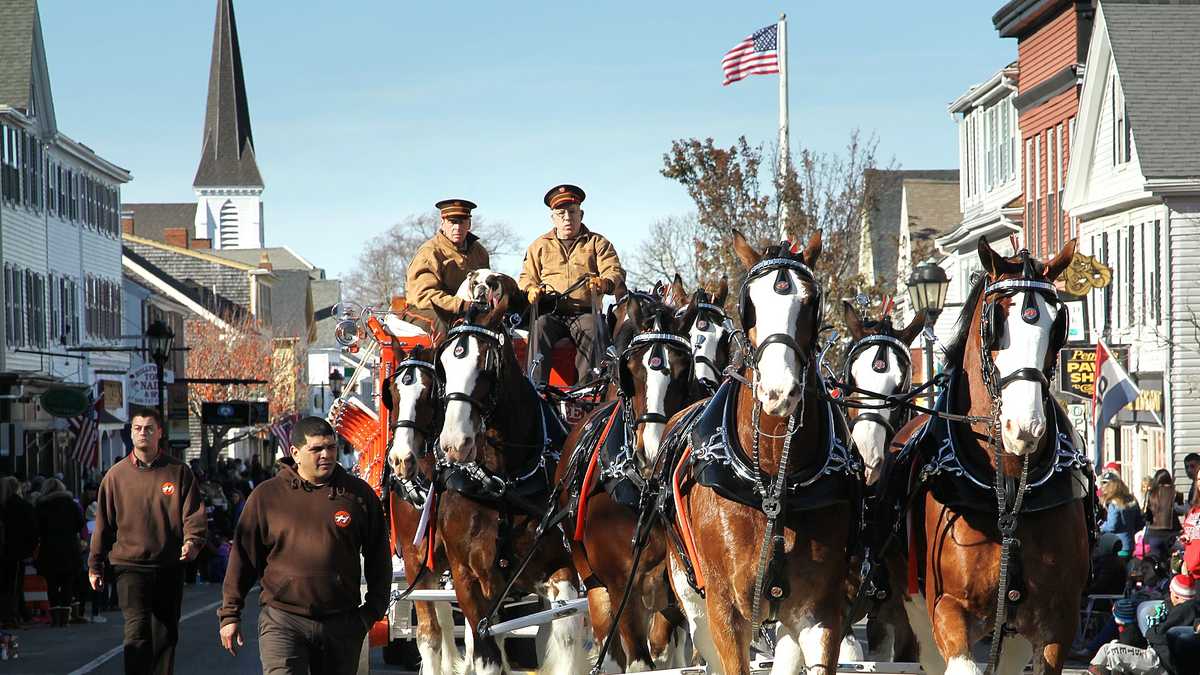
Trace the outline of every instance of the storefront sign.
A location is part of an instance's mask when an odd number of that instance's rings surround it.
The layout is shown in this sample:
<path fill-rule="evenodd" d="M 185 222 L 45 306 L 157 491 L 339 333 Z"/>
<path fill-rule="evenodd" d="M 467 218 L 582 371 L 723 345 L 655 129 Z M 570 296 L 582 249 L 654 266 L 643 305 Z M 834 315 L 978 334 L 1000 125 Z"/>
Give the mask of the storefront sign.
<path fill-rule="evenodd" d="M 157 366 L 153 363 L 148 363 L 138 366 L 129 372 L 128 379 L 129 385 L 128 398 L 130 405 L 157 407 L 159 401 L 157 379 Z M 164 383 L 169 384 L 174 382 L 173 370 L 165 369 L 163 375 Z"/>
<path fill-rule="evenodd" d="M 1135 401 L 1118 412 L 1117 421 L 1121 423 L 1131 423 L 1160 425 L 1163 408 L 1163 374 L 1159 372 L 1141 372 L 1132 374 L 1141 392 Z"/>
<path fill-rule="evenodd" d="M 79 415 L 88 409 L 89 397 L 87 390 L 80 387 L 60 386 L 53 386 L 40 395 L 39 399 L 42 409 L 56 417 L 69 418 Z"/>
<path fill-rule="evenodd" d="M 1084 346 L 1069 346 L 1060 350 L 1058 375 L 1060 392 L 1070 396 L 1090 401 L 1093 397 L 1095 378 L 1096 355 L 1094 346 L 1086 345 Z M 1109 346 L 1110 352 L 1124 365 L 1127 361 L 1127 347 L 1117 347 Z"/>
<path fill-rule="evenodd" d="M 124 387 L 121 381 L 104 379 L 99 381 L 100 389 L 103 400 L 104 409 L 110 412 L 121 412 L 124 408 Z"/>

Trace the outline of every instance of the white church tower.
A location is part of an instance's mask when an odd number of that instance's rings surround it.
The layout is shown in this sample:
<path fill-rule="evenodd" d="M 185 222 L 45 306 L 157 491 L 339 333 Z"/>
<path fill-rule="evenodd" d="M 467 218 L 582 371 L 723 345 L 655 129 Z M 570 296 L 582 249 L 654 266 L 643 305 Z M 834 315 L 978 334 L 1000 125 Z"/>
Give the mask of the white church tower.
<path fill-rule="evenodd" d="M 264 248 L 263 212 L 261 198 L 264 184 L 256 162 L 235 18 L 231 0 L 218 0 L 201 157 L 193 185 L 197 199 L 194 238 L 210 240 L 212 249 Z"/>

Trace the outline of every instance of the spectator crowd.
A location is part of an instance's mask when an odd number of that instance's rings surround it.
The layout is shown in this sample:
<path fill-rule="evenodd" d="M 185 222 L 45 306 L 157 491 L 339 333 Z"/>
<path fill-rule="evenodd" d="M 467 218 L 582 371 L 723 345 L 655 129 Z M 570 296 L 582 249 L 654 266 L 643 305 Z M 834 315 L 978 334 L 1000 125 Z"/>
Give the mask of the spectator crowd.
<path fill-rule="evenodd" d="M 0 476 L 0 629 L 8 631 L 43 622 L 54 629 L 74 623 L 106 622 L 104 613 L 118 608 L 112 569 L 106 565 L 106 582 L 100 591 L 93 591 L 88 582 L 86 565 L 89 543 L 96 519 L 98 486 L 103 473 L 84 482 L 78 495 L 68 489 L 60 473 L 53 476 Z M 200 482 L 208 519 L 207 540 L 198 557 L 185 568 L 185 583 L 220 583 L 224 577 L 235 525 L 250 491 L 274 474 L 255 457 L 248 464 L 239 459 L 219 459 L 213 472 L 206 471 L 198 459 L 191 462 L 191 469 Z M 25 602 L 27 567 L 45 580 L 49 611 L 41 612 L 36 604 Z"/>
<path fill-rule="evenodd" d="M 1113 610 L 1100 621 L 1082 628 L 1087 641 L 1079 646 L 1074 656 L 1090 660 L 1089 672 L 1098 675 L 1169 673 L 1179 675 L 1200 673 L 1200 582 L 1200 492 L 1197 488 L 1200 454 L 1191 453 L 1184 459 L 1189 485 L 1178 489 L 1170 472 L 1162 468 L 1140 485 L 1141 503 L 1121 478 L 1119 463 L 1108 463 L 1098 475 L 1099 535 L 1093 554 L 1090 598 L 1108 600 Z"/>

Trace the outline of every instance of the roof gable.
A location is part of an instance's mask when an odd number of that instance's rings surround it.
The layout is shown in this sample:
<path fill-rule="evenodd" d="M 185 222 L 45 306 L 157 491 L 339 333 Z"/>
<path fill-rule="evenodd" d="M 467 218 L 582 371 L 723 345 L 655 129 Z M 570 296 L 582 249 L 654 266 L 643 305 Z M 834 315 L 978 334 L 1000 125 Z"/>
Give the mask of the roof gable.
<path fill-rule="evenodd" d="M 0 16 L 4 17 L 0 24 L 0 105 L 11 107 L 36 120 L 43 136 L 50 139 L 57 130 L 39 14 L 36 0 L 0 0 Z"/>
<path fill-rule="evenodd" d="M 1196 41 L 1200 31 L 1200 2 L 1177 0 L 1170 4 L 1104 0 L 1101 5 L 1111 50 L 1124 92 L 1131 128 L 1146 180 L 1200 177 L 1200 52 Z"/>

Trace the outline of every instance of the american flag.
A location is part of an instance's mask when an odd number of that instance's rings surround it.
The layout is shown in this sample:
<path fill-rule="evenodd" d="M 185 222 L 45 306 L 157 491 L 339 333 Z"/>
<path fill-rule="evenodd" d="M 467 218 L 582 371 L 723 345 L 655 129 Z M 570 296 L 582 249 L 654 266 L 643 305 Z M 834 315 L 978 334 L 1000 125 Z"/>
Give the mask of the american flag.
<path fill-rule="evenodd" d="M 280 443 L 280 447 L 286 455 L 290 451 L 291 445 L 290 437 L 291 429 L 298 417 L 296 414 L 291 414 L 279 418 L 271 427 L 272 432 Z"/>
<path fill-rule="evenodd" d="M 740 80 L 749 75 L 779 74 L 778 51 L 778 24 L 773 24 L 757 31 L 740 42 L 725 54 L 722 63 L 724 78 L 723 86 Z"/>
<path fill-rule="evenodd" d="M 97 466 L 99 455 L 99 437 L 98 418 L 99 412 L 103 407 L 103 398 L 100 398 L 83 413 L 68 420 L 68 427 L 75 435 L 75 442 L 67 454 L 67 459 L 78 463 L 85 468 L 89 468 Z"/>

